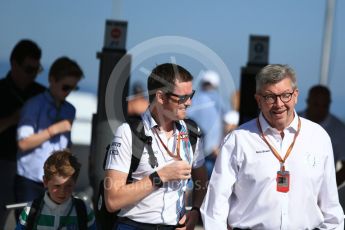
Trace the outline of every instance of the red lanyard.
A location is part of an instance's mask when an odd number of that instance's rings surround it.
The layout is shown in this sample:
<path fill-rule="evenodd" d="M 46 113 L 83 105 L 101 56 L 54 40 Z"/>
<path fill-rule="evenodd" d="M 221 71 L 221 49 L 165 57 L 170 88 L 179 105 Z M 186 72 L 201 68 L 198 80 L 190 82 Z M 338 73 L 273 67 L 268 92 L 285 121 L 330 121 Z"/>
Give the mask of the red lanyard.
<path fill-rule="evenodd" d="M 299 116 L 298 118 L 298 127 L 297 131 L 294 136 L 293 142 L 290 145 L 284 157 L 284 159 L 282 159 L 280 155 L 274 147 L 269 143 L 264 134 L 262 130 L 262 128 L 259 121 L 259 118 L 257 118 L 257 125 L 260 132 L 260 134 L 262 138 L 269 147 L 274 155 L 279 161 L 281 164 L 281 171 L 285 171 L 285 167 L 284 164 L 286 160 L 290 154 L 295 143 L 297 137 L 300 131 L 301 127 L 301 122 Z"/>
<path fill-rule="evenodd" d="M 154 128 L 153 128 L 155 133 L 157 136 L 161 144 L 169 155 L 170 156 L 176 160 L 181 160 L 180 153 L 180 134 L 178 134 L 177 147 L 177 153 L 176 155 L 172 153 L 164 143 L 157 132 L 158 131 Z"/>

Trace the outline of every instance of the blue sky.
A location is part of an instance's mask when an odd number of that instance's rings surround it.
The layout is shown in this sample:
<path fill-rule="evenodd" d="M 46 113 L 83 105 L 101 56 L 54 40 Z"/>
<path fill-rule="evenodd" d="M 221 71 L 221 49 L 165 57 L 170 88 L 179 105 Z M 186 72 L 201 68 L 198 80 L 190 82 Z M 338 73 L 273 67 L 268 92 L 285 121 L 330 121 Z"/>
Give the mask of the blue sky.
<path fill-rule="evenodd" d="M 29 38 L 35 40 L 41 47 L 43 51 L 42 63 L 47 71 L 54 60 L 59 56 L 66 55 L 76 60 L 84 70 L 85 76 L 81 83 L 81 90 L 97 93 L 99 66 L 99 61 L 95 56 L 103 47 L 105 19 L 118 19 L 128 21 L 127 44 L 127 50 L 131 50 L 149 39 L 154 39 L 163 36 L 179 36 L 195 40 L 207 47 L 222 60 L 231 73 L 234 87 L 238 89 L 240 82 L 240 68 L 246 65 L 248 58 L 249 35 L 270 35 L 270 45 L 269 62 L 288 64 L 295 68 L 298 76 L 300 94 L 297 110 L 305 108 L 305 100 L 309 87 L 319 82 L 324 21 L 326 0 L 263 0 L 259 1 L 249 0 L 228 0 L 208 1 L 204 0 L 172 1 L 147 0 L 143 1 L 128 0 L 124 1 L 68 0 L 53 1 L 39 0 L 31 1 L 9 0 L 1 0 L 0 5 L 0 73 L 2 77 L 8 71 L 8 58 L 11 50 L 16 42 L 22 38 Z M 333 101 L 331 109 L 339 118 L 345 119 L 344 93 L 345 53 L 345 26 L 341 23 L 345 22 L 345 2 L 338 0 L 336 7 L 332 50 L 329 80 L 329 85 L 333 94 Z M 198 65 L 195 60 L 172 53 L 167 55 L 159 55 L 143 62 L 145 69 L 150 69 L 156 64 L 166 61 L 173 57 L 180 63 L 185 61 L 186 65 L 194 75 L 198 75 L 205 65 Z M 46 83 L 46 72 L 39 77 L 39 81 Z M 133 77 L 140 78 L 143 73 L 134 73 Z M 227 90 L 223 89 L 222 93 L 227 95 Z"/>

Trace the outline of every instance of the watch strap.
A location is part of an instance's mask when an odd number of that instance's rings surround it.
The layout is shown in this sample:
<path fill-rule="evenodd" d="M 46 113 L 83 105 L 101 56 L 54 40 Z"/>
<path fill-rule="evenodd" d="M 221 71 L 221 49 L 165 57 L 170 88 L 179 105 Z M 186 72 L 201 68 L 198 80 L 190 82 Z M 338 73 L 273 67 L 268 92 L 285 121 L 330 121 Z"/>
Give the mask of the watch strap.
<path fill-rule="evenodd" d="M 194 210 L 198 212 L 199 216 L 201 216 L 200 208 L 195 206 L 193 207 L 192 207 L 190 211 L 193 211 Z"/>
<path fill-rule="evenodd" d="M 152 173 L 151 173 L 149 177 L 152 183 L 155 187 L 161 188 L 163 185 L 163 183 L 160 177 L 156 171 Z"/>

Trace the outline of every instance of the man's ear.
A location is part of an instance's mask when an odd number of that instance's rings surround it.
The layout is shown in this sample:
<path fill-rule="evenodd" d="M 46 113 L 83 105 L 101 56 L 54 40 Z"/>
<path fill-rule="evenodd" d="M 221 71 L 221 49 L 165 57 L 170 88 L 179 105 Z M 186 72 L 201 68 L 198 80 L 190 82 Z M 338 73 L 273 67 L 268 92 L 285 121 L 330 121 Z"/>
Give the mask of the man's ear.
<path fill-rule="evenodd" d="M 298 100 L 299 90 L 297 89 L 294 90 L 295 100 L 295 106 L 297 104 Z"/>
<path fill-rule="evenodd" d="M 256 93 L 255 92 L 254 97 L 257 103 L 259 109 L 261 109 L 260 99 L 261 99 L 260 95 Z"/>
<path fill-rule="evenodd" d="M 156 93 L 156 101 L 160 104 L 164 104 L 167 99 L 166 94 L 162 91 L 161 90 L 157 90 Z"/>

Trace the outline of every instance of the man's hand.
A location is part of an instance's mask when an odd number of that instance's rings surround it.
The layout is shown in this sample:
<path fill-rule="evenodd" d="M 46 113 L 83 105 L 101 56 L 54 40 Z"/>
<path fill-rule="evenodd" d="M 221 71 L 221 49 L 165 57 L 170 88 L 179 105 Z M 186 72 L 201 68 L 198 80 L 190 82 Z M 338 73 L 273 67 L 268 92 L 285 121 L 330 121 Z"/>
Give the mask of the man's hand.
<path fill-rule="evenodd" d="M 72 122 L 69 120 L 63 120 L 61 121 L 56 123 L 48 127 L 48 131 L 51 137 L 52 137 L 58 134 L 70 131 L 72 126 Z"/>
<path fill-rule="evenodd" d="M 345 161 L 341 161 L 342 165 L 342 168 L 337 172 L 336 173 L 336 178 L 337 186 L 338 186 L 342 185 L 345 180 Z"/>
<path fill-rule="evenodd" d="M 185 215 L 187 215 L 186 224 L 186 229 L 189 230 L 193 230 L 197 224 L 199 220 L 200 216 L 198 215 L 200 215 L 198 211 L 196 210 L 192 210 L 190 211 Z"/>
<path fill-rule="evenodd" d="M 188 212 L 182 217 L 178 223 L 178 228 L 177 226 L 176 230 L 194 230 L 194 229 L 198 222 L 199 218 L 199 212 L 195 211 L 197 210 L 193 210 Z"/>
<path fill-rule="evenodd" d="M 184 161 L 180 160 L 182 161 L 175 161 L 172 163 L 167 165 L 161 169 L 157 171 L 157 172 L 163 183 L 166 182 L 176 180 L 186 180 L 190 178 L 191 176 L 191 166 L 185 161 Z"/>

